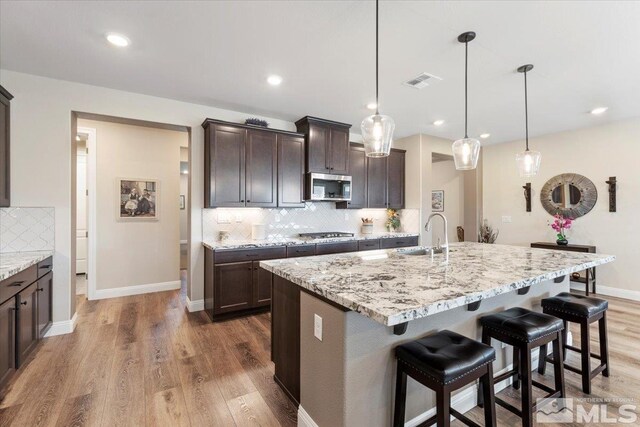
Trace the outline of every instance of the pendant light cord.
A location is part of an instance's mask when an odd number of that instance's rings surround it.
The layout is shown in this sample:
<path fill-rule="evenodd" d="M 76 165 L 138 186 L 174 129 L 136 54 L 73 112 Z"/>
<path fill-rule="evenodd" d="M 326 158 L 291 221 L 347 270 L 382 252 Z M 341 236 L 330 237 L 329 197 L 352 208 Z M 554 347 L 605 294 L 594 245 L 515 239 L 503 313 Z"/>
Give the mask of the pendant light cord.
<path fill-rule="evenodd" d="M 379 61 L 378 57 L 379 45 L 379 2 L 380 1 L 376 0 L 376 115 L 379 115 Z"/>
<path fill-rule="evenodd" d="M 469 138 L 468 137 L 468 101 L 468 42 L 465 42 L 465 139 Z"/>
<path fill-rule="evenodd" d="M 526 144 L 526 151 L 529 151 L 528 130 L 528 97 L 527 92 L 528 94 L 527 83 L 527 71 L 525 70 L 524 74 L 525 96 L 525 114 Z"/>

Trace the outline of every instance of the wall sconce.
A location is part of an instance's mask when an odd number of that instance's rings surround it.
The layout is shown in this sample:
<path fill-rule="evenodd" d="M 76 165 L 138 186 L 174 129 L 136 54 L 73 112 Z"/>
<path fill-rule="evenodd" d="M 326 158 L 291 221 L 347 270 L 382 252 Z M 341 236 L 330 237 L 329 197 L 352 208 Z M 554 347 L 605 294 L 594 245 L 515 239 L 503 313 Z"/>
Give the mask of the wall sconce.
<path fill-rule="evenodd" d="M 531 212 L 531 183 L 527 183 L 522 187 L 524 190 L 524 195 L 526 203 L 526 212 Z"/>
<path fill-rule="evenodd" d="M 609 187 L 608 189 L 609 193 L 609 212 L 616 212 L 616 197 L 617 181 L 616 177 L 609 177 L 609 180 L 606 181 Z"/>

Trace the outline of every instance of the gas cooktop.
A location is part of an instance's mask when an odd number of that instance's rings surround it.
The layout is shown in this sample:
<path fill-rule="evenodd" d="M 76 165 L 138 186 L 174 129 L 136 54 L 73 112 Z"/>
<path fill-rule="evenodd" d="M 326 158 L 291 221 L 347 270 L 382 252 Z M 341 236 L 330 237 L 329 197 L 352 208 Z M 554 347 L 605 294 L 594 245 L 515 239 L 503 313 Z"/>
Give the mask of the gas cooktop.
<path fill-rule="evenodd" d="M 353 237 L 355 233 L 337 232 L 319 232 L 315 233 L 300 233 L 299 236 L 303 238 L 316 239 L 332 238 L 341 237 Z"/>

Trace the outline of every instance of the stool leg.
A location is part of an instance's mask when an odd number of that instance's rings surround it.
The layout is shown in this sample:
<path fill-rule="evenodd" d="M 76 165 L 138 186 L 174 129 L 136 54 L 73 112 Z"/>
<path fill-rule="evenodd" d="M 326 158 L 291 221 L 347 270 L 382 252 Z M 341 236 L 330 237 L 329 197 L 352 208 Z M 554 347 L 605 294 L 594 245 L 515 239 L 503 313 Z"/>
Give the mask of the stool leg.
<path fill-rule="evenodd" d="M 513 366 L 516 373 L 515 374 L 513 378 L 512 386 L 516 390 L 520 388 L 520 376 L 521 378 L 520 358 L 519 349 L 515 347 L 513 347 Z"/>
<path fill-rule="evenodd" d="M 529 347 L 525 345 L 520 348 L 520 365 L 522 385 L 523 388 L 521 393 L 522 397 L 522 405 L 521 409 L 522 415 L 522 423 L 523 427 L 531 427 L 533 424 L 532 408 L 533 402 L 532 396 L 531 351 Z"/>
<path fill-rule="evenodd" d="M 495 398 L 493 375 L 493 370 L 492 363 L 489 363 L 487 367 L 488 371 L 481 379 L 483 391 L 485 406 L 484 404 L 485 426 L 488 427 L 496 427 L 496 421 Z"/>
<path fill-rule="evenodd" d="M 590 376 L 591 372 L 590 363 L 590 337 L 589 324 L 586 319 L 580 323 L 581 333 L 581 354 L 582 386 L 584 394 L 591 394 L 591 385 Z"/>
<path fill-rule="evenodd" d="M 400 427 L 404 426 L 405 422 L 406 391 L 407 381 L 407 375 L 402 368 L 401 364 L 399 362 L 397 366 L 396 391 L 395 396 L 394 419 L 394 427 Z"/>
<path fill-rule="evenodd" d="M 540 346 L 539 353 L 538 368 L 538 372 L 539 374 L 544 375 L 546 370 L 546 362 L 547 348 L 547 344 L 544 344 Z"/>
<path fill-rule="evenodd" d="M 480 382 L 479 385 L 477 393 L 477 403 L 480 408 L 484 408 L 484 396 L 482 390 L 482 382 Z M 491 346 L 491 338 L 489 334 L 483 328 L 482 337 L 482 342 L 487 345 Z"/>
<path fill-rule="evenodd" d="M 564 371 L 564 365 L 561 359 L 561 353 L 564 343 L 562 333 L 558 333 L 556 340 L 553 341 L 553 348 L 554 372 L 555 390 L 561 392 L 560 398 L 564 398 L 566 396 L 565 392 Z"/>
<path fill-rule="evenodd" d="M 436 392 L 437 396 L 436 398 L 437 402 L 437 427 L 450 427 L 450 403 L 451 394 L 449 390 L 445 388 L 441 388 Z"/>
<path fill-rule="evenodd" d="M 608 341 L 607 325 L 606 318 L 606 311 L 605 311 L 602 318 L 599 321 L 599 334 L 601 363 L 606 366 L 602 373 L 604 377 L 609 377 L 610 372 L 609 367 Z"/>
<path fill-rule="evenodd" d="M 567 349 L 566 351 L 565 345 L 567 345 L 568 334 L 569 330 L 569 322 L 565 320 L 563 320 L 564 327 L 562 331 L 562 334 L 563 342 L 561 350 L 562 350 L 562 361 L 564 362 L 566 359 Z"/>

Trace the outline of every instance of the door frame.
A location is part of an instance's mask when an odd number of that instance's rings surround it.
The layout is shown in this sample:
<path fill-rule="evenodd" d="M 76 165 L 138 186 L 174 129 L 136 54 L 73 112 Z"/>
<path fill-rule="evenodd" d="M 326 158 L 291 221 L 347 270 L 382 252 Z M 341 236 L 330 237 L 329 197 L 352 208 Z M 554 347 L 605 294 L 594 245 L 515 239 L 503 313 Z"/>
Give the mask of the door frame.
<path fill-rule="evenodd" d="M 96 289 L 96 225 L 96 195 L 97 187 L 96 178 L 97 152 L 97 137 L 95 128 L 82 127 L 78 127 L 76 131 L 88 134 L 87 145 L 87 159 L 86 184 L 88 193 L 87 210 L 87 299 L 91 300 L 95 299 Z"/>

